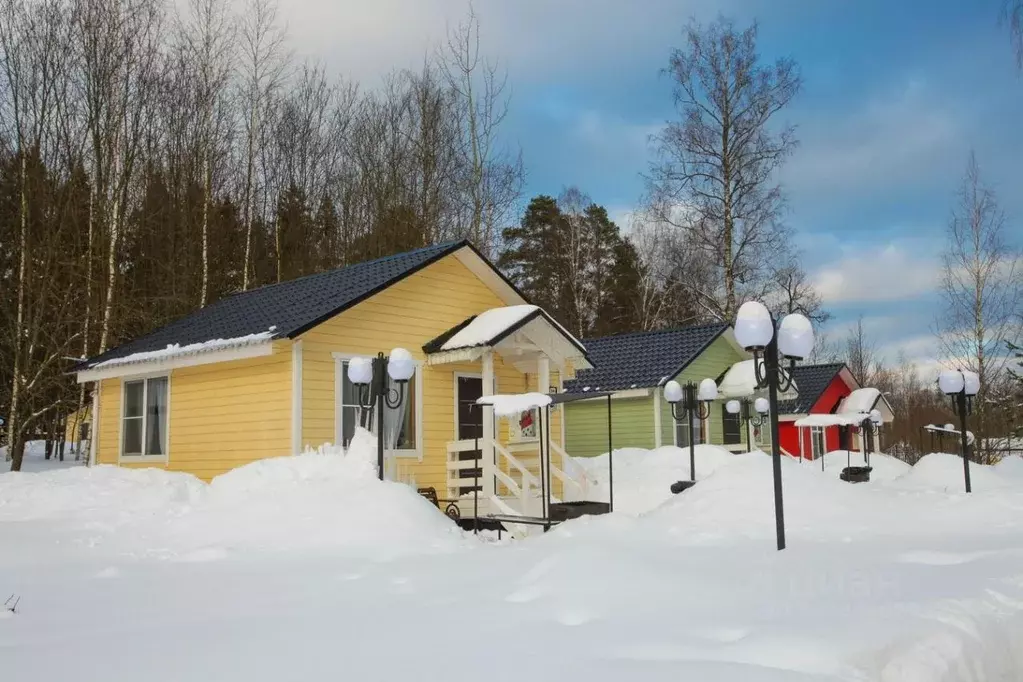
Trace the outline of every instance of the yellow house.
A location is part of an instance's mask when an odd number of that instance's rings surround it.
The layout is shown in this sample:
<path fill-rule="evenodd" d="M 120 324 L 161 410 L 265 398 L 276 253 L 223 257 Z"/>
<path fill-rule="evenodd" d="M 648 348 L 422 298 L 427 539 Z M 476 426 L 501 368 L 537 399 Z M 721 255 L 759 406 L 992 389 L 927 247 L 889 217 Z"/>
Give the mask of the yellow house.
<path fill-rule="evenodd" d="M 347 371 L 350 360 L 406 348 L 416 363 L 402 406 L 385 411 L 386 476 L 455 500 L 473 492 L 475 475 L 490 512 L 531 513 L 537 495 L 540 436 L 530 413 L 519 419 L 498 418 L 475 402 L 484 395 L 558 391 L 565 373 L 590 366 L 583 346 L 542 310 L 530 304 L 504 276 L 469 243 L 462 241 L 429 247 L 228 296 L 214 304 L 82 363 L 76 369 L 78 382 L 94 382 L 95 435 L 89 460 L 94 463 L 162 468 L 191 473 L 205 480 L 258 459 L 299 453 L 324 444 L 347 444 L 358 423 L 376 432 L 373 410 L 363 409 Z M 584 499 L 586 483 L 564 452 L 561 406 L 553 408 L 550 421 L 553 493 Z M 475 473 L 477 453 L 482 471 Z"/>
<path fill-rule="evenodd" d="M 65 419 L 65 428 L 64 441 L 74 449 L 80 444 L 88 441 L 90 437 L 91 425 L 91 406 L 85 405 L 81 409 L 71 413 Z"/>

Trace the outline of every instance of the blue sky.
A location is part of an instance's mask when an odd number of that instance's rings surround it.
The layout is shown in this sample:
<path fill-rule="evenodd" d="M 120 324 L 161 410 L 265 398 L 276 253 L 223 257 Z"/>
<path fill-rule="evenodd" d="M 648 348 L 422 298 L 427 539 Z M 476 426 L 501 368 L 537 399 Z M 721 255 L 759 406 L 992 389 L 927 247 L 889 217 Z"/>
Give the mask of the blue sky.
<path fill-rule="evenodd" d="M 927 364 L 936 352 L 931 330 L 938 308 L 934 289 L 945 226 L 970 149 L 975 150 L 984 176 L 998 193 L 1013 229 L 1023 235 L 1023 78 L 1015 69 L 1005 28 L 998 25 L 999 0 L 882 1 L 764 0 L 476 0 L 486 52 L 507 68 L 513 97 L 505 131 L 507 142 L 521 147 L 528 174 L 527 197 L 576 185 L 617 216 L 626 216 L 643 195 L 643 174 L 652 155 L 647 137 L 673 116 L 670 81 L 659 74 L 690 16 L 707 21 L 722 12 L 742 23 L 760 21 L 760 51 L 766 59 L 789 55 L 801 65 L 804 91 L 783 117 L 798 128 L 801 144 L 781 175 L 790 200 L 787 221 L 835 318 L 826 331 L 837 338 L 860 314 L 889 359 L 900 351 Z M 336 70 L 369 85 L 393 67 L 414 66 L 468 7 L 462 0 L 385 0 L 318 3 L 313 0 L 280 0 L 300 54 L 320 57 Z"/>

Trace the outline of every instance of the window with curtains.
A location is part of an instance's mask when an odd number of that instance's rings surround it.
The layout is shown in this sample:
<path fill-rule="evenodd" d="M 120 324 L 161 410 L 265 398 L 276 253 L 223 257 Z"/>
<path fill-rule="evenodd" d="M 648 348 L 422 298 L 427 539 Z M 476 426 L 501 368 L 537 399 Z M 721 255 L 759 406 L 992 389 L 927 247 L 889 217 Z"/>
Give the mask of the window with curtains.
<path fill-rule="evenodd" d="M 678 447 L 688 447 L 690 444 L 690 427 L 688 416 L 683 415 L 682 420 L 676 423 L 676 439 Z M 694 444 L 700 444 L 704 443 L 703 435 L 704 429 L 704 421 L 698 418 L 694 418 L 693 441 Z"/>
<path fill-rule="evenodd" d="M 165 457 L 167 452 L 168 394 L 169 381 L 167 376 L 127 381 L 123 382 L 122 438 L 121 457 Z"/>
<path fill-rule="evenodd" d="M 397 451 L 418 451 L 417 416 L 421 407 L 418 403 L 419 367 L 406 386 L 403 403 L 395 410 L 384 405 L 385 441 L 388 448 Z M 375 407 L 368 409 L 361 408 L 356 388 L 348 379 L 348 360 L 337 360 L 337 370 L 340 374 L 341 393 L 337 411 L 342 445 L 347 447 L 355 432 L 356 427 L 360 425 L 376 435 L 376 412 Z M 398 387 L 396 383 L 388 379 L 389 388 L 396 391 Z"/>

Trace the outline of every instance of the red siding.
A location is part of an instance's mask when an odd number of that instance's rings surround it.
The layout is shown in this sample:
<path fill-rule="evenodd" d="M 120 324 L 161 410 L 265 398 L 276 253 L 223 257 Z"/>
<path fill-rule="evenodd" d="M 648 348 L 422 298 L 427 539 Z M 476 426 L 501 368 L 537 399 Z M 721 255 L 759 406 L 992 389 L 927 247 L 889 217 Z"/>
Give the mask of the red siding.
<path fill-rule="evenodd" d="M 812 451 L 809 433 L 809 429 L 803 429 L 803 442 L 800 443 L 800 431 L 791 421 L 779 423 L 779 441 L 783 450 L 794 456 L 801 456 L 808 459 L 812 458 Z M 841 377 L 840 373 L 835 377 L 810 411 L 811 414 L 828 414 L 832 412 L 839 400 L 849 395 L 853 391 Z M 826 450 L 831 451 L 839 449 L 839 428 L 834 426 L 825 428 Z"/>

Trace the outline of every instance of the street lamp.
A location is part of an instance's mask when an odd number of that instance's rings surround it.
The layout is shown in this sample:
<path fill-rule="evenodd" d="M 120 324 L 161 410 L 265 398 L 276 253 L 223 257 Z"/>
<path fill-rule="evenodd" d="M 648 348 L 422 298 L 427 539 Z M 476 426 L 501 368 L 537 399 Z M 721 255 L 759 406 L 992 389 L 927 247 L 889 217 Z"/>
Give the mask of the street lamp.
<path fill-rule="evenodd" d="M 748 301 L 739 308 L 735 325 L 735 338 L 741 347 L 753 354 L 757 388 L 767 387 L 770 414 L 777 544 L 778 550 L 785 549 L 785 537 L 778 416 L 778 393 L 789 390 L 792 386 L 792 371 L 797 361 L 809 356 L 814 346 L 814 335 L 811 323 L 804 315 L 796 313 L 786 315 L 779 324 L 763 304 L 756 301 Z M 782 360 L 788 363 L 788 372 L 782 372 Z"/>
<path fill-rule="evenodd" d="M 972 403 L 980 388 L 980 379 L 977 373 L 966 370 L 944 370 L 939 374 L 938 383 L 940 390 L 951 398 L 955 410 L 960 420 L 960 431 L 964 473 L 965 489 L 967 493 L 971 493 L 971 486 L 968 451 L 967 417 L 972 411 Z"/>
<path fill-rule="evenodd" d="M 698 386 L 692 382 L 688 382 L 684 387 L 674 380 L 667 383 L 664 389 L 664 397 L 671 407 L 672 416 L 677 424 L 681 419 L 682 414 L 687 415 L 689 427 L 690 466 L 691 482 L 695 483 L 695 442 L 694 433 L 696 416 L 703 420 L 708 419 L 710 403 L 717 398 L 717 386 L 713 379 L 707 378 L 702 380 Z"/>
<path fill-rule="evenodd" d="M 727 402 L 725 407 L 727 412 L 734 415 L 739 414 L 740 420 L 746 424 L 746 437 L 747 452 L 751 452 L 751 441 L 750 426 L 758 428 L 764 423 L 766 416 L 769 411 L 769 404 L 767 400 L 763 398 L 758 398 L 754 403 L 748 398 L 743 398 L 740 400 L 734 399 Z"/>
<path fill-rule="evenodd" d="M 393 348 L 388 358 L 381 352 L 375 358 L 357 357 L 350 360 L 348 366 L 348 377 L 355 389 L 357 402 L 361 409 L 370 409 L 376 407 L 376 425 L 378 445 L 378 478 L 384 480 L 384 406 L 396 411 L 405 400 L 406 388 L 415 371 L 415 363 L 409 351 L 403 348 Z M 398 389 L 388 388 L 388 377 L 397 384 Z"/>

